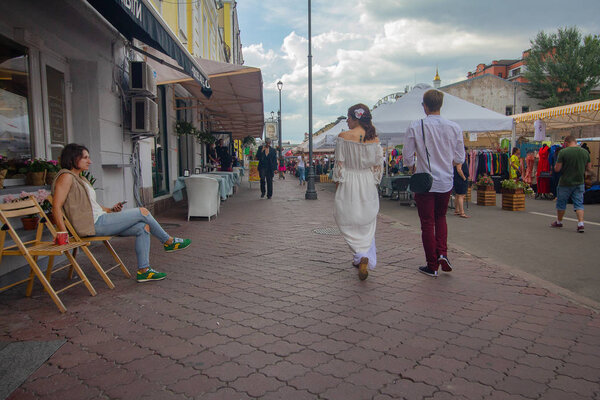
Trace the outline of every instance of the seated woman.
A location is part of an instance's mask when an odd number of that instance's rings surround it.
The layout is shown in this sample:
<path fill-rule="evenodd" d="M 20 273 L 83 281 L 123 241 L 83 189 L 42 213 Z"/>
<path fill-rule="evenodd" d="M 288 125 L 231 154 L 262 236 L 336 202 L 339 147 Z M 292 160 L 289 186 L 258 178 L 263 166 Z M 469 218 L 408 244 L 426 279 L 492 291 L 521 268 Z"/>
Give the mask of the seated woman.
<path fill-rule="evenodd" d="M 54 200 L 53 209 L 59 231 L 65 232 L 66 228 L 63 219 L 63 211 L 77 232 L 81 236 L 136 236 L 135 249 L 138 263 L 137 282 L 145 282 L 161 280 L 165 278 L 166 274 L 152 269 L 149 264 L 150 234 L 158 238 L 163 244 L 165 252 L 171 252 L 187 248 L 191 243 L 190 239 L 173 238 L 166 233 L 146 208 L 135 208 L 122 211 L 124 202 L 118 203 L 111 208 L 102 207 L 97 203 L 95 191 L 86 179 L 80 176 L 81 172 L 87 171 L 92 163 L 88 149 L 81 145 L 71 143 L 64 148 L 61 154 L 61 163 L 62 169 L 58 173 L 52 185 L 52 191 Z"/>

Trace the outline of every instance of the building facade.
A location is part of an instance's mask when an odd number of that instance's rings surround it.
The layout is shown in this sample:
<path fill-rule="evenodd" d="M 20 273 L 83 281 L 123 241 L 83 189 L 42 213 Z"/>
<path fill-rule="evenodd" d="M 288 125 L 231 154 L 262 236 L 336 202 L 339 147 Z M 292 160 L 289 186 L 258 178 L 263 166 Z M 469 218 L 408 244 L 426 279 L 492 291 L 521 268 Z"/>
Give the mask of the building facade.
<path fill-rule="evenodd" d="M 139 0 L 135 1 L 105 0 L 63 0 L 59 2 L 6 0 L 0 3 L 0 161 L 24 162 L 32 159 L 57 160 L 64 146 L 73 142 L 83 144 L 88 148 L 93 162 L 90 171 L 96 181 L 94 185 L 99 203 L 108 206 L 127 200 L 127 207 L 146 207 L 158 212 L 172 204 L 173 190 L 184 169 L 193 170 L 204 165 L 203 146 L 193 137 L 178 137 L 175 129 L 176 121 L 188 121 L 207 131 L 216 125 L 215 119 L 198 100 L 199 92 L 193 93 L 186 84 L 172 83 L 158 84 L 152 99 L 158 106 L 157 124 L 159 130 L 148 134 L 132 133 L 132 95 L 129 91 L 131 61 L 151 61 L 150 53 L 157 54 L 176 68 L 166 67 L 176 78 L 155 69 L 154 74 L 156 81 L 191 81 L 204 91 L 208 76 L 200 65 L 201 57 L 225 64 L 226 52 L 219 21 L 226 4 L 215 0 L 185 1 Z M 243 61 L 239 40 L 235 2 L 229 2 L 231 47 L 237 49 L 229 58 Z M 22 172 L 10 177 L 11 187 L 0 188 L 0 202 L 5 194 L 37 190 L 41 187 L 26 186 Z M 165 55 L 164 49 L 152 50 L 160 43 L 141 30 L 143 23 L 150 23 L 170 41 L 171 54 Z M 249 68 L 257 77 L 254 84 L 259 110 L 254 112 L 262 120 L 262 81 L 259 70 Z M 228 100 L 221 103 L 236 103 L 234 92 Z M 148 39 L 150 46 L 138 41 L 139 37 Z M 173 50 L 181 57 L 175 62 Z"/>
<path fill-rule="evenodd" d="M 465 100 L 505 115 L 510 115 L 537 110 L 541 108 L 538 100 L 529 97 L 525 90 L 525 84 L 515 80 L 511 81 L 488 73 L 449 85 L 441 86 L 440 90 Z"/>
<path fill-rule="evenodd" d="M 489 74 L 505 79 L 522 83 L 527 83 L 527 81 L 523 75 L 526 70 L 526 60 L 529 54 L 529 50 L 527 50 L 522 53 L 521 59 L 513 59 L 495 60 L 490 64 L 478 64 L 475 71 L 467 73 L 467 78 L 471 79 Z"/>

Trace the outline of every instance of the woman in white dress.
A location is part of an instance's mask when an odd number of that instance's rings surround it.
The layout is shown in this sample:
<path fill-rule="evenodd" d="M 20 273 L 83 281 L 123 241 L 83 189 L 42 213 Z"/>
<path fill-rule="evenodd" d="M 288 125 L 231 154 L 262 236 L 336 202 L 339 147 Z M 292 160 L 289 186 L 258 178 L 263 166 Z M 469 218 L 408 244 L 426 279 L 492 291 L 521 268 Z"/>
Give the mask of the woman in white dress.
<path fill-rule="evenodd" d="M 383 169 L 383 151 L 371 121 L 372 117 L 368 107 L 363 104 L 358 104 L 349 108 L 347 122 L 350 130 L 340 133 L 337 139 L 333 179 L 336 183 L 334 218 L 344 238 L 354 254 L 353 265 L 359 268 L 359 279 L 363 280 L 367 278 L 369 269 L 375 268 L 377 260 L 375 242 L 376 220 L 379 209 L 379 199 L 377 187 L 381 180 Z"/>

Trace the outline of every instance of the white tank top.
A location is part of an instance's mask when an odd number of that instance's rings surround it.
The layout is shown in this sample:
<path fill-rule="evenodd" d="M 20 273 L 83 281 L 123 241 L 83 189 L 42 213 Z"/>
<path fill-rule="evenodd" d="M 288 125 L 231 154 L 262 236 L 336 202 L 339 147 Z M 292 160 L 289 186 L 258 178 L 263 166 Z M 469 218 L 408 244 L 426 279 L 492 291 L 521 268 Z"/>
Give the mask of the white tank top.
<path fill-rule="evenodd" d="M 83 185 L 85 186 L 88 192 L 92 209 L 94 223 L 97 223 L 96 222 L 100 216 L 106 214 L 106 213 L 98 203 L 97 204 L 96 197 L 96 193 L 92 186 L 88 184 Z"/>

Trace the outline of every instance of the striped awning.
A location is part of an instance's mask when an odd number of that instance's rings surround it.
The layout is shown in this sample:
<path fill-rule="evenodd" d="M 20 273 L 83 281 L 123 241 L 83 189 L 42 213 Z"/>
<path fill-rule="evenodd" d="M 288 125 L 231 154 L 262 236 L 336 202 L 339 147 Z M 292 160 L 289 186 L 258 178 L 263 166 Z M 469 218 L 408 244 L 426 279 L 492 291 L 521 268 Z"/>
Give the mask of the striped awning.
<path fill-rule="evenodd" d="M 523 132 L 533 132 L 533 123 L 537 120 L 544 120 L 548 129 L 565 129 L 584 126 L 595 125 L 600 125 L 600 99 L 534 111 L 513 116 L 518 131 Z"/>

